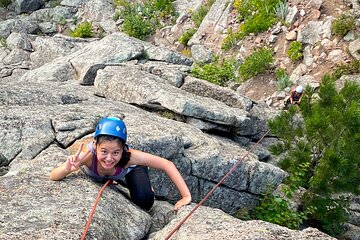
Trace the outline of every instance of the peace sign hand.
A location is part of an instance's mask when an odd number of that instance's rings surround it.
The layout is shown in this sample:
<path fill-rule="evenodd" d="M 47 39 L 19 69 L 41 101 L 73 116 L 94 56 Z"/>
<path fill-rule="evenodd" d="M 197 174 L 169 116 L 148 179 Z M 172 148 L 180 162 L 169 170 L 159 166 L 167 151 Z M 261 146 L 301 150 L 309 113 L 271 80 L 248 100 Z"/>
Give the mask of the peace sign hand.
<path fill-rule="evenodd" d="M 82 148 L 83 150 L 84 143 L 81 143 L 81 144 L 76 154 L 68 156 L 66 163 L 65 168 L 67 171 L 74 171 L 79 169 L 79 167 L 83 165 L 84 160 L 86 157 L 90 152 L 90 150 L 88 150 L 84 153 L 82 153 Z"/>

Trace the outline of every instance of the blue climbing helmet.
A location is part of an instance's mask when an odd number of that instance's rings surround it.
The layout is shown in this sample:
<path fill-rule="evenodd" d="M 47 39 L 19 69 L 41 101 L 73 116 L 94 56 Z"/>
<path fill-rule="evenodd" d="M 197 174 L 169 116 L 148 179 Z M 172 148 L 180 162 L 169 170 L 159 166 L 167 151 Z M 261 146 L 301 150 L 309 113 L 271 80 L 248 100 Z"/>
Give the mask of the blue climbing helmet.
<path fill-rule="evenodd" d="M 115 117 L 108 117 L 101 119 L 96 127 L 95 133 L 94 134 L 94 138 L 95 138 L 100 135 L 108 135 L 118 137 L 124 141 L 124 143 L 126 142 L 127 138 L 127 132 L 125 123 L 120 119 Z"/>

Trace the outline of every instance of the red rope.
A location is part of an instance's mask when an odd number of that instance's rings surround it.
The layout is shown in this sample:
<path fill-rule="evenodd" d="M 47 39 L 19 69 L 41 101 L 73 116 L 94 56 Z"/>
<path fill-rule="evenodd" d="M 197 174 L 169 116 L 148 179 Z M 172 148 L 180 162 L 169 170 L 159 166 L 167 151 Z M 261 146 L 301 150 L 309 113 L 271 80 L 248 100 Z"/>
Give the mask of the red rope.
<path fill-rule="evenodd" d="M 106 187 L 112 180 L 108 180 L 103 186 L 98 193 L 97 197 L 95 201 L 92 209 L 88 220 L 83 233 L 81 240 L 85 240 L 86 235 L 88 230 L 90 226 L 91 221 L 100 198 L 103 191 Z"/>
<path fill-rule="evenodd" d="M 244 159 L 262 140 L 270 131 L 269 129 L 259 140 L 256 144 L 252 146 L 250 150 L 248 150 L 246 154 L 237 162 L 223 178 L 216 184 L 202 200 L 184 217 L 170 233 L 166 236 L 165 240 L 166 240 L 170 239 L 172 235 L 176 232 L 187 219 L 198 209 L 213 192 L 236 168 Z"/>

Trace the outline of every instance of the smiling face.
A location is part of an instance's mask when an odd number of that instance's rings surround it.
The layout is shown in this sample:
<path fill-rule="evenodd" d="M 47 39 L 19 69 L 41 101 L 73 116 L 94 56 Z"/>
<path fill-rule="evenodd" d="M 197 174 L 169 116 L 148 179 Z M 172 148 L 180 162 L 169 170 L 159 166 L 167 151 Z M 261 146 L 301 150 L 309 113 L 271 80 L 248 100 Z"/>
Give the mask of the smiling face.
<path fill-rule="evenodd" d="M 98 161 L 103 169 L 105 170 L 109 170 L 114 169 L 116 165 L 120 160 L 122 156 L 123 149 L 122 144 L 118 142 L 120 141 L 110 140 L 106 140 L 104 141 L 100 141 L 96 146 L 96 152 Z"/>

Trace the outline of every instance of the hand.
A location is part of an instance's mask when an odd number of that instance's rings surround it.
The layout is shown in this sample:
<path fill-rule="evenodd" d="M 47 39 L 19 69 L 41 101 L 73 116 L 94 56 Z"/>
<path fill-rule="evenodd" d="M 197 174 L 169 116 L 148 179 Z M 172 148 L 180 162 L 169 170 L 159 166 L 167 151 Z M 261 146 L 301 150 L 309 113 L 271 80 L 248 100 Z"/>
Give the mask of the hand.
<path fill-rule="evenodd" d="M 177 211 L 182 207 L 190 203 L 191 201 L 191 196 L 188 196 L 184 197 L 178 201 L 175 205 L 174 210 Z"/>
<path fill-rule="evenodd" d="M 78 170 L 81 165 L 83 165 L 83 161 L 85 158 L 90 152 L 90 150 L 86 150 L 88 151 L 83 154 L 82 153 L 81 155 L 84 144 L 85 143 L 82 143 L 79 148 L 76 154 L 68 156 L 65 166 L 66 171 L 73 171 Z"/>

